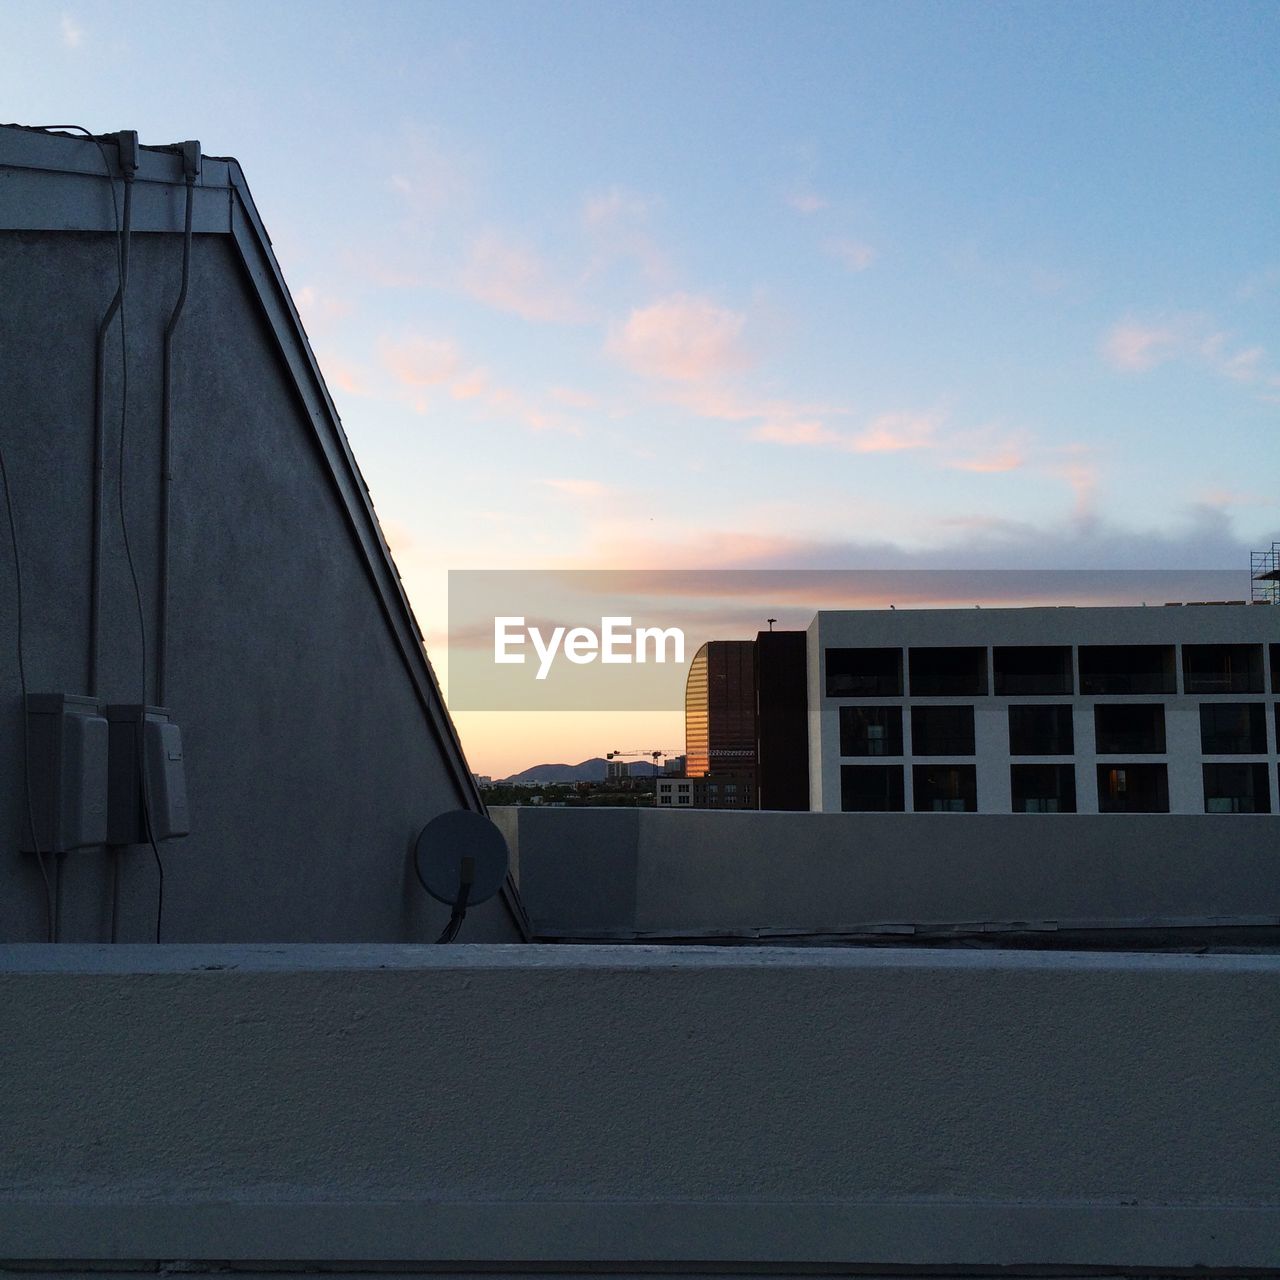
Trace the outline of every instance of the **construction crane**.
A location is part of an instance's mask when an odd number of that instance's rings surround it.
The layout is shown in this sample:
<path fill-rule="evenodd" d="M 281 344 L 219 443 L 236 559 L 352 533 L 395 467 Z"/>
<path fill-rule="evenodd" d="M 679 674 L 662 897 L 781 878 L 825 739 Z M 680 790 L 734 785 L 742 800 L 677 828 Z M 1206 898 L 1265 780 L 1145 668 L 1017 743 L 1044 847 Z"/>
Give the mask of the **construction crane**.
<path fill-rule="evenodd" d="M 642 759 L 647 758 L 651 760 L 655 768 L 659 767 L 661 760 L 680 754 L 679 752 L 663 749 L 656 750 L 635 749 L 625 751 L 617 750 L 606 753 L 606 760 Z"/>

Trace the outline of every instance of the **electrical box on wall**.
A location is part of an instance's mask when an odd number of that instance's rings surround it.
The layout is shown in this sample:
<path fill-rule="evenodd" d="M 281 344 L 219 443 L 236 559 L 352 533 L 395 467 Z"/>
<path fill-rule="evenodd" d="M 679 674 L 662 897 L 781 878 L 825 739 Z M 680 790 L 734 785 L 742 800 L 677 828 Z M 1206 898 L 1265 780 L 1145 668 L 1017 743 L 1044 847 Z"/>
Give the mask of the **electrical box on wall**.
<path fill-rule="evenodd" d="M 170 721 L 167 709 L 133 704 L 110 704 L 106 709 L 110 738 L 108 843 L 121 845 L 145 843 L 150 839 L 158 841 L 188 835 L 189 829 L 185 768 L 180 726 Z"/>
<path fill-rule="evenodd" d="M 31 821 L 23 824 L 25 850 L 57 853 L 106 843 L 108 823 L 109 728 L 98 699 L 66 694 L 30 694 L 26 700 L 26 749 Z M 22 811 L 27 813 L 27 795 L 22 796 Z"/>

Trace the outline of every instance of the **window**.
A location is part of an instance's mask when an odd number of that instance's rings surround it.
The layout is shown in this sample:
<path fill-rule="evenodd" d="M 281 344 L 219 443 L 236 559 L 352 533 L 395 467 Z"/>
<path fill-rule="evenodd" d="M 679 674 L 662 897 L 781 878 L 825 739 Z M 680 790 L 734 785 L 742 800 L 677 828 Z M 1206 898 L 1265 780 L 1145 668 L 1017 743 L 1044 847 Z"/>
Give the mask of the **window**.
<path fill-rule="evenodd" d="M 671 805 L 671 795 L 668 793 L 664 793 L 660 798 L 660 803 L 666 805 Z"/>
<path fill-rule="evenodd" d="M 1262 703 L 1207 703 L 1200 706 L 1201 745 L 1204 754 L 1263 754 L 1267 751 L 1265 709 Z"/>
<path fill-rule="evenodd" d="M 1147 763 L 1139 764 L 1127 763 L 1123 765 L 1097 765 L 1099 813 L 1127 812 L 1169 812 L 1167 772 L 1167 765 Z"/>
<path fill-rule="evenodd" d="M 1183 645 L 1184 689 L 1186 693 L 1264 693 L 1263 657 L 1261 645 L 1240 645 L 1217 644 L 1213 645 Z"/>
<path fill-rule="evenodd" d="M 900 756 L 903 750 L 902 711 L 900 707 L 842 706 L 840 710 L 840 754 L 845 757 L 868 756 Z"/>
<path fill-rule="evenodd" d="M 1070 755 L 1074 751 L 1072 707 L 1059 704 L 1042 705 L 1016 704 L 1009 707 L 1009 727 L 1010 753 L 1016 755 Z"/>
<path fill-rule="evenodd" d="M 912 755 L 926 756 L 974 755 L 974 708 L 970 706 L 916 706 L 911 709 Z"/>
<path fill-rule="evenodd" d="M 1268 766 L 1264 763 L 1241 763 L 1216 763 L 1203 765 L 1204 793 L 1204 805 L 1206 813 L 1271 813 Z"/>
<path fill-rule="evenodd" d="M 1075 770 L 1072 764 L 1012 764 L 1011 769 L 1012 811 L 1017 812 L 1076 812 Z"/>
<path fill-rule="evenodd" d="M 690 784 L 686 783 L 682 783 L 678 785 L 678 791 L 681 793 L 688 793 L 690 789 Z"/>
<path fill-rule="evenodd" d="M 902 812 L 904 808 L 904 774 L 902 765 L 847 765 L 841 767 L 841 808 L 847 812 L 862 812 L 881 811 Z"/>
<path fill-rule="evenodd" d="M 1152 693 L 1173 693 L 1177 692 L 1173 646 L 1147 645 L 1123 646 L 1081 646 L 1079 650 L 1080 692 L 1085 695 Z"/>
<path fill-rule="evenodd" d="M 682 805 L 686 805 L 690 804 L 690 799 L 689 795 L 683 795 L 678 796 L 678 804 Z"/>
<path fill-rule="evenodd" d="M 1166 748 L 1164 706 L 1158 703 L 1146 704 L 1102 704 L 1095 707 L 1096 754 L 1163 754 Z"/>
<path fill-rule="evenodd" d="M 901 696 L 903 691 L 902 668 L 902 651 L 896 648 L 826 649 L 826 693 L 832 697 L 890 697 Z"/>
<path fill-rule="evenodd" d="M 994 690 L 997 696 L 1040 695 L 1070 695 L 1074 689 L 1072 651 L 1069 646 L 1025 646 L 1021 647 L 996 647 L 993 652 Z"/>
<path fill-rule="evenodd" d="M 978 647 L 940 647 L 936 648 L 913 648 L 909 651 L 910 691 L 912 697 L 960 696 L 964 697 L 983 696 L 987 694 L 987 649 Z"/>
<path fill-rule="evenodd" d="M 1271 688 L 1273 692 L 1280 692 L 1280 644 L 1273 643 L 1269 646 L 1270 650 Z"/>
<path fill-rule="evenodd" d="M 976 812 L 976 769 L 974 765 L 918 765 L 913 767 L 914 810 L 920 812 Z"/>

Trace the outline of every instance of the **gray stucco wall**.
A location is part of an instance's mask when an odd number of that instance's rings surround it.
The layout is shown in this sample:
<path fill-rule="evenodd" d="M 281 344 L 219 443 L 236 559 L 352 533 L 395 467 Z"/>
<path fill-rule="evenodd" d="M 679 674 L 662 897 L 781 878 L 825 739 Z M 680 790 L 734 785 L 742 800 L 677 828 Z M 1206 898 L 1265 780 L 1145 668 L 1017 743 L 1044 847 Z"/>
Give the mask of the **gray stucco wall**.
<path fill-rule="evenodd" d="M 292 371 L 307 352 L 300 331 L 291 356 L 265 317 L 260 279 L 253 278 L 232 234 L 195 237 L 190 294 L 176 342 L 170 684 L 166 700 L 184 735 L 192 832 L 165 845 L 165 940 L 425 940 L 440 932 L 448 910 L 426 899 L 413 876 L 409 855 L 418 829 L 440 811 L 476 805 L 459 751 L 442 738 L 443 704 L 424 706 L 361 549 L 377 532 L 341 495 L 319 441 L 321 411 L 304 403 Z M 24 569 L 28 687 L 35 692 L 86 693 L 95 330 L 116 286 L 115 238 L 99 232 L 0 231 L 0 433 L 8 463 Z M 161 334 L 178 292 L 181 236 L 139 233 L 133 237 L 128 295 L 128 420 L 125 453 L 126 511 L 155 666 Z M 0 523 L 0 859 L 0 939 L 43 938 L 45 899 L 33 856 L 17 852 L 22 821 L 22 737 L 12 563 L 6 528 Z M 122 376 L 118 325 L 108 343 L 104 619 L 101 697 L 123 703 L 143 700 L 138 618 L 120 533 L 116 484 Z M 62 939 L 98 940 L 108 936 L 109 858 L 101 848 L 66 854 L 61 871 Z M 141 942 L 153 934 L 158 882 L 150 849 L 130 846 L 124 853 L 120 937 Z M 511 908 L 496 899 L 472 912 L 463 939 L 513 940 L 519 935 Z M 11 170 L 3 190 L 8 201 L 22 194 Z M 94 216 L 107 185 L 98 179 Z M 353 470 L 342 482 L 360 490 Z"/>
<path fill-rule="evenodd" d="M 1277 957 L 623 947 L 27 947 L 0 952 L 0 1034 L 6 1047 L 0 1109 L 0 1260 L 155 1262 L 369 1266 L 388 1262 L 484 1272 L 689 1269 L 797 1273 L 813 1268 L 1034 1268 L 1137 1270 L 1280 1268 L 1280 1092 L 1274 1067 L 1280 969 Z"/>
<path fill-rule="evenodd" d="M 1012 924 L 1065 931 L 1163 928 L 1171 935 L 1194 926 L 1223 925 L 1280 931 L 1280 860 L 1276 819 L 1269 815 L 803 814 L 625 809 L 602 811 L 524 807 L 492 811 L 520 852 L 521 895 L 538 935 L 549 937 L 681 936 L 987 929 L 995 941 Z"/>

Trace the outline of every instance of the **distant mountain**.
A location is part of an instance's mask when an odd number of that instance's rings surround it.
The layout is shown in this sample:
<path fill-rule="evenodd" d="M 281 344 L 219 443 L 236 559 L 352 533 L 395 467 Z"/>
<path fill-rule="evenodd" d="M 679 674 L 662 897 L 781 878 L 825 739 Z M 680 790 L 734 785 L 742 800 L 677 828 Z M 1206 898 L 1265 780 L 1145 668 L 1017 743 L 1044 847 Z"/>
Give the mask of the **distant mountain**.
<path fill-rule="evenodd" d="M 563 763 L 551 763 L 536 765 L 503 779 L 495 779 L 495 783 L 504 785 L 569 783 L 580 782 L 601 782 L 607 777 L 607 761 L 603 757 L 595 757 L 574 765 Z M 661 771 L 648 761 L 630 761 L 632 776 L 652 776 Z"/>

